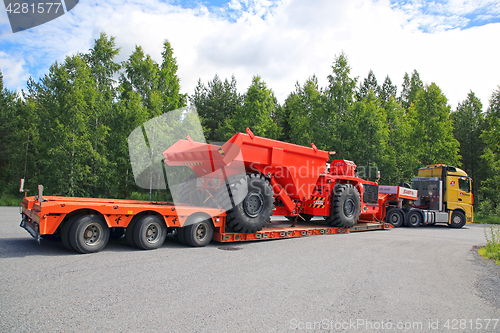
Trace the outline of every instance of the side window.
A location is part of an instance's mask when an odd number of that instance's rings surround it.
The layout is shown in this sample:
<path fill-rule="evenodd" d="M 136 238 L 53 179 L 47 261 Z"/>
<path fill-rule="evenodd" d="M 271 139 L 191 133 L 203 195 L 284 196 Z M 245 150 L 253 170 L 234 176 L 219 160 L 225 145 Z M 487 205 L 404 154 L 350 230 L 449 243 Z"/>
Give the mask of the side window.
<path fill-rule="evenodd" d="M 460 178 L 459 181 L 459 189 L 462 191 L 466 192 L 470 192 L 470 182 L 468 178 Z"/>

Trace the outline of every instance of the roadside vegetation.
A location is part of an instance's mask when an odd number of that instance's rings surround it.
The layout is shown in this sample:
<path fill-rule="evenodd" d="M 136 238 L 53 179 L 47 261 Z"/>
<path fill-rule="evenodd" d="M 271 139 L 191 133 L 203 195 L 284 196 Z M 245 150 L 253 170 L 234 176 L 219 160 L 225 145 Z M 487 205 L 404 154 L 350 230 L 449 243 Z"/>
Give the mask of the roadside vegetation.
<path fill-rule="evenodd" d="M 485 247 L 478 250 L 479 254 L 484 257 L 492 260 L 496 262 L 496 264 L 500 265 L 500 227 L 489 226 L 491 228 L 485 229 L 485 236 L 487 243 Z"/>
<path fill-rule="evenodd" d="M 17 197 L 13 195 L 9 194 L 2 194 L 0 197 L 0 206 L 20 206 L 20 202 L 22 201 L 22 196 L 20 193 Z"/>

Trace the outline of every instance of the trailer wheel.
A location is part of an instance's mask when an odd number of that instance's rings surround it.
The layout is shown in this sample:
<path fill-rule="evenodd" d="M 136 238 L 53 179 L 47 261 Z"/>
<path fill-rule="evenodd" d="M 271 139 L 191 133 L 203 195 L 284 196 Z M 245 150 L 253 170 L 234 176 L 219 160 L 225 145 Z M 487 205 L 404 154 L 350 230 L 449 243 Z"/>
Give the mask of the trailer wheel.
<path fill-rule="evenodd" d="M 460 211 L 454 210 L 451 217 L 451 222 L 449 225 L 450 227 L 455 228 L 462 228 L 466 223 L 466 218 L 464 214 Z"/>
<path fill-rule="evenodd" d="M 139 216 L 137 215 L 135 216 L 134 216 L 127 226 L 125 232 L 125 238 L 128 245 L 132 247 L 137 247 L 137 245 L 135 243 L 133 235 L 135 225 L 139 218 Z"/>
<path fill-rule="evenodd" d="M 404 225 L 404 213 L 401 209 L 397 208 L 394 208 L 389 210 L 386 214 L 386 222 L 391 224 L 396 228 L 400 227 Z"/>
<path fill-rule="evenodd" d="M 330 226 L 337 227 L 349 228 L 355 225 L 359 219 L 361 202 L 358 190 L 352 184 L 337 184 L 334 189 L 334 196 L 331 204 L 330 215 L 325 220 Z"/>
<path fill-rule="evenodd" d="M 145 250 L 149 250 L 158 248 L 162 246 L 165 240 L 167 233 L 167 229 L 165 223 L 158 216 L 154 215 L 144 215 L 137 221 L 134 227 L 133 232 L 133 236 L 134 242 L 138 248 Z"/>
<path fill-rule="evenodd" d="M 176 229 L 176 236 L 179 242 L 183 245 L 187 245 L 185 238 L 185 228 L 183 227 L 179 227 L 177 228 Z"/>
<path fill-rule="evenodd" d="M 418 227 L 420 226 L 422 221 L 422 217 L 421 213 L 417 210 L 410 210 L 408 213 L 406 221 L 406 225 L 410 227 Z"/>
<path fill-rule="evenodd" d="M 69 231 L 69 240 L 70 244 L 77 252 L 84 253 L 93 253 L 102 250 L 106 245 L 109 239 L 110 231 L 102 216 L 88 214 L 90 215 L 84 215 L 74 221 Z"/>
<path fill-rule="evenodd" d="M 197 216 L 195 222 L 184 227 L 184 234 L 185 242 L 189 245 L 193 247 L 203 247 L 207 245 L 211 242 L 213 235 L 214 231 L 214 227 L 212 221 L 208 218 Z"/>
<path fill-rule="evenodd" d="M 61 241 L 65 248 L 66 248 L 71 251 L 77 251 L 71 245 L 69 239 L 69 230 L 70 230 L 73 223 L 76 219 L 82 217 L 82 215 L 73 215 L 65 222 L 64 223 L 61 228 Z"/>
<path fill-rule="evenodd" d="M 236 232 L 247 233 L 254 233 L 261 230 L 272 215 L 274 207 L 274 199 L 272 187 L 266 179 L 261 175 L 255 174 L 251 174 L 239 180 L 234 186 L 230 186 L 233 199 L 239 197 L 246 192 L 245 198 L 234 207 L 227 211 L 227 222 L 226 226 L 230 229 Z"/>

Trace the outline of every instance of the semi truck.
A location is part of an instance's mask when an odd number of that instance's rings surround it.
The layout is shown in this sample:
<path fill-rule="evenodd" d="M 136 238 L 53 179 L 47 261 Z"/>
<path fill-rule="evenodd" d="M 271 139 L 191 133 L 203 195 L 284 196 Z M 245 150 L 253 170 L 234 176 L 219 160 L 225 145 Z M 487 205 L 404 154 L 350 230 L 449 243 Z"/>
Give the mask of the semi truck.
<path fill-rule="evenodd" d="M 412 179 L 412 188 L 418 190 L 418 197 L 413 206 L 421 209 L 421 214 L 412 220 L 405 221 L 410 225 L 446 223 L 452 227 L 461 228 L 467 223 L 472 223 L 474 220 L 473 205 L 474 201 L 472 190 L 472 180 L 465 171 L 457 167 L 441 164 L 429 165 L 418 170 L 418 176 Z"/>
<path fill-rule="evenodd" d="M 58 235 L 66 248 L 82 253 L 98 252 L 105 247 L 110 237 L 124 237 L 131 246 L 146 250 L 158 248 L 163 244 L 168 233 L 175 233 L 180 243 L 192 246 L 206 246 L 211 240 L 226 242 L 287 238 L 352 232 L 356 231 L 386 229 L 405 224 L 413 227 L 445 221 L 444 214 L 448 214 L 447 223 L 453 227 L 462 227 L 464 223 L 462 206 L 452 204 L 450 190 L 454 185 L 445 185 L 432 174 L 419 171 L 420 180 L 414 180 L 414 185 L 423 184 L 419 190 L 400 186 L 381 186 L 377 183 L 359 178 L 356 173 L 356 163 L 341 159 L 332 160 L 327 169 L 327 163 L 334 152 L 320 150 L 312 143 L 310 148 L 256 136 L 249 128 L 245 133 L 237 133 L 226 143 L 219 145 L 197 142 L 189 136 L 176 142 L 162 153 L 164 167 L 189 169 L 191 173 L 173 172 L 187 178 L 170 188 L 175 201 L 167 202 L 43 196 L 43 186 L 39 186 L 38 195 L 24 198 L 21 204 L 22 226 L 39 242 L 42 237 Z M 428 177 L 433 186 L 439 183 L 445 194 L 437 207 L 423 195 Z M 284 217 L 280 222 L 270 218 L 274 215 Z M 467 176 L 459 174 L 460 181 L 471 180 Z M 448 177 L 456 177 L 450 167 Z"/>

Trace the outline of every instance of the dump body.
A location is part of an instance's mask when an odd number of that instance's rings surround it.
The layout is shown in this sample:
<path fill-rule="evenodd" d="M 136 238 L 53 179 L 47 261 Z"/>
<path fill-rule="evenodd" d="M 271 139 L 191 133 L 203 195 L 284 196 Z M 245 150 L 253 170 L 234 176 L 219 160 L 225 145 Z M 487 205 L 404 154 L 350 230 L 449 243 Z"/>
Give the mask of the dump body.
<path fill-rule="evenodd" d="M 210 175 L 219 176 L 223 179 L 227 179 L 234 175 L 242 172 L 249 173 L 258 173 L 269 179 L 271 185 L 276 196 L 285 207 L 287 212 L 281 215 L 296 215 L 304 201 L 310 198 L 320 175 L 325 172 L 327 162 L 331 153 L 317 149 L 313 143 L 311 148 L 256 136 L 247 128 L 247 133 L 238 133 L 221 146 L 200 143 L 189 140 L 180 140 L 166 150 L 163 154 L 165 158 L 165 163 L 170 166 L 188 166 L 199 177 Z M 216 173 L 220 170 L 220 175 Z"/>
<path fill-rule="evenodd" d="M 285 188 L 290 199 L 301 201 L 310 197 L 320 174 L 324 173 L 326 169 L 326 163 L 329 159 L 330 152 L 317 149 L 314 145 L 310 148 L 270 139 L 255 136 L 249 130 L 247 134 L 238 133 L 227 142 L 238 145 L 240 147 L 245 167 L 248 172 L 259 172 L 268 177 L 273 177 L 276 182 L 281 188 Z"/>

